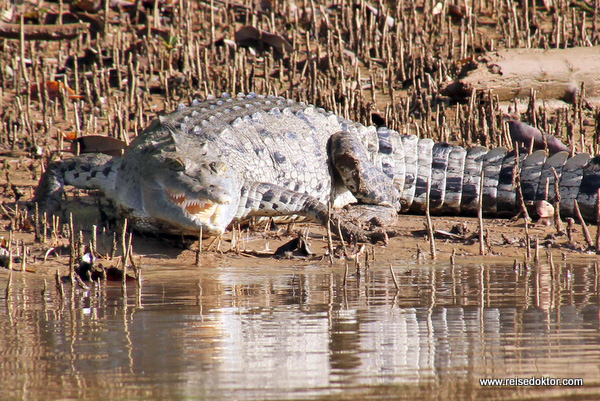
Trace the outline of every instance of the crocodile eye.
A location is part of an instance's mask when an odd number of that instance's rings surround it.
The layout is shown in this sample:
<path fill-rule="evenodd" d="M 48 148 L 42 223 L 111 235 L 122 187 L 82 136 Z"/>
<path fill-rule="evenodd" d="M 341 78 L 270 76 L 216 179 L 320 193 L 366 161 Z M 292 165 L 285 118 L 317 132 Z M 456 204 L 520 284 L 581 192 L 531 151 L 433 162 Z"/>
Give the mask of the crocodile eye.
<path fill-rule="evenodd" d="M 175 171 L 183 171 L 185 168 L 185 162 L 180 158 L 168 158 L 166 161 L 168 165 L 169 168 Z"/>
<path fill-rule="evenodd" d="M 222 173 L 226 171 L 227 169 L 225 163 L 221 162 L 210 162 L 209 165 L 210 169 L 215 173 Z"/>

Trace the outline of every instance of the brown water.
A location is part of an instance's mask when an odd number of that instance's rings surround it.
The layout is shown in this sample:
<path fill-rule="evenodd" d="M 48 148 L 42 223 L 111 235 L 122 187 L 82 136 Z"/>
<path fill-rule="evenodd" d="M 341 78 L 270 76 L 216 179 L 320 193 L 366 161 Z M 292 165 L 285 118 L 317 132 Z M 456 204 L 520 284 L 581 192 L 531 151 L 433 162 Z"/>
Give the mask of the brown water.
<path fill-rule="evenodd" d="M 130 283 L 124 298 L 120 284 L 109 284 L 87 291 L 77 290 L 73 300 L 67 285 L 65 299 L 60 301 L 53 283 L 48 279 L 48 290 L 42 296 L 40 275 L 14 272 L 8 299 L 0 299 L 0 399 L 146 399 L 205 400 L 296 399 L 515 399 L 525 397 L 544 399 L 600 399 L 600 336 L 597 274 L 592 263 L 575 265 L 560 262 L 552 273 L 547 265 L 515 271 L 512 264 L 435 266 L 400 263 L 393 264 L 401 290 L 396 291 L 388 266 L 375 265 L 359 277 L 351 275 L 343 286 L 344 267 L 305 263 L 277 268 L 263 266 L 198 268 L 149 266 L 145 269 L 142 288 Z M 479 378 L 510 378 L 515 377 L 584 378 L 584 386 L 490 387 L 480 387 Z M 0 288 L 5 289 L 8 277 L 5 270 L 0 275 Z"/>

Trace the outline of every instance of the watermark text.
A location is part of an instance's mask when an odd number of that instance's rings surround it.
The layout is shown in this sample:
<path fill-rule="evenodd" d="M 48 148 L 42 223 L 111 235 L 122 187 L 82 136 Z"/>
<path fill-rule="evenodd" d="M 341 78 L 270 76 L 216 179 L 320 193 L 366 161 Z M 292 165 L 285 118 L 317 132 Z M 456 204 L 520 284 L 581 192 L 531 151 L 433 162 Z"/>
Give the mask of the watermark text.
<path fill-rule="evenodd" d="M 562 378 L 540 377 L 510 377 L 508 378 L 481 378 L 479 381 L 481 386 L 583 386 L 583 378 Z"/>

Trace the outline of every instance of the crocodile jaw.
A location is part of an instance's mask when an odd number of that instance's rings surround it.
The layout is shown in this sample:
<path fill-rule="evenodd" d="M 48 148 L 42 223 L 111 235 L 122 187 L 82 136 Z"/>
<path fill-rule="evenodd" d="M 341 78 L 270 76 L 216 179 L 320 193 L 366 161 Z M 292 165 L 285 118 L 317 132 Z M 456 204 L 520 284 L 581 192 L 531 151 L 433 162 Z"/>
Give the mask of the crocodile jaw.
<path fill-rule="evenodd" d="M 204 155 L 195 159 L 180 156 L 188 150 L 183 150 L 178 153 L 166 151 L 153 154 L 143 162 L 146 167 L 142 170 L 137 184 L 139 188 L 142 208 L 144 212 L 161 230 L 179 234 L 197 236 L 201 230 L 204 235 L 219 235 L 224 232 L 235 216 L 240 198 L 239 178 L 233 169 L 229 169 L 225 163 L 215 158 Z M 186 149 L 192 148 L 192 143 Z"/>
<path fill-rule="evenodd" d="M 180 193 L 176 193 L 172 191 L 166 190 L 166 195 L 168 199 L 171 203 L 176 205 L 187 211 L 190 215 L 201 215 L 204 217 L 211 216 L 206 212 L 209 212 L 217 206 L 216 203 L 206 200 L 202 200 L 194 198 L 188 199 L 185 194 Z"/>
<path fill-rule="evenodd" d="M 209 200 L 203 200 L 187 196 L 182 193 L 177 193 L 166 189 L 165 193 L 168 201 L 175 206 L 180 208 L 188 217 L 194 220 L 199 224 L 205 226 L 214 226 L 218 225 L 221 210 L 223 205 Z"/>
<path fill-rule="evenodd" d="M 223 233 L 233 218 L 237 209 L 237 204 L 234 199 L 220 199 L 220 202 L 193 195 L 176 189 L 159 188 L 151 188 L 142 186 L 143 209 L 148 218 L 155 222 L 153 226 L 162 227 L 160 231 L 167 231 L 174 234 L 191 235 L 197 236 L 201 228 L 203 235 L 219 235 Z"/>

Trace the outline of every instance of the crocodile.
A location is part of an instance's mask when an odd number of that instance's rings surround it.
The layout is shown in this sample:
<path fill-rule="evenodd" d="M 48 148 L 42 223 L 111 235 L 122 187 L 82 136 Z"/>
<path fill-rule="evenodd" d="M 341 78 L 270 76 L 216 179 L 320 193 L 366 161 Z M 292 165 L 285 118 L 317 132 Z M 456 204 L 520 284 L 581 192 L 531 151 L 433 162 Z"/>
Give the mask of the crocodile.
<path fill-rule="evenodd" d="M 125 150 L 123 156 L 89 153 L 51 163 L 41 179 L 33 197 L 43 211 L 53 211 L 59 208 L 64 185 L 87 189 L 99 189 L 138 230 L 159 233 L 193 234 L 220 235 L 234 222 L 265 216 L 281 220 L 306 219 L 339 228 L 343 236 L 361 241 L 377 241 L 390 233 L 382 230 L 367 231 L 343 218 L 335 209 L 356 203 L 391 209 L 395 212 L 425 212 L 428 186 L 431 214 L 477 214 L 481 190 L 483 212 L 494 216 L 515 215 L 521 202 L 517 194 L 517 176 L 525 204 L 554 197 L 554 170 L 558 175 L 562 215 L 575 215 L 574 202 L 578 202 L 582 214 L 587 220 L 595 221 L 600 181 L 600 157 L 559 151 L 549 156 L 545 150 L 516 153 L 501 147 L 489 150 L 481 145 L 468 149 L 411 135 L 403 135 L 390 128 L 367 126 L 345 119 L 323 109 L 279 97 L 250 94 L 246 95 L 211 97 L 187 106 L 181 105 L 173 112 L 155 119 Z"/>

